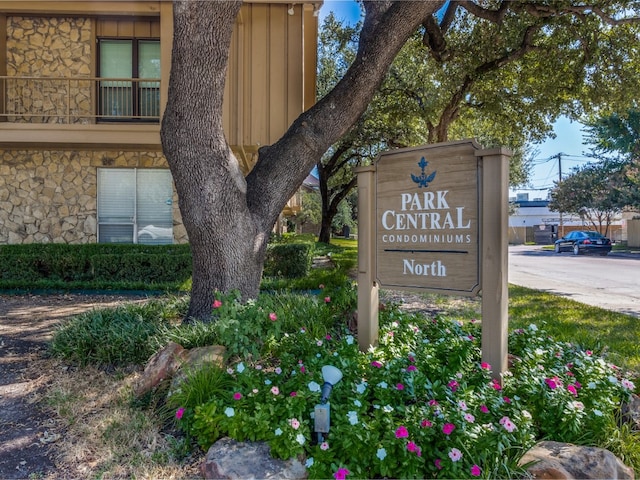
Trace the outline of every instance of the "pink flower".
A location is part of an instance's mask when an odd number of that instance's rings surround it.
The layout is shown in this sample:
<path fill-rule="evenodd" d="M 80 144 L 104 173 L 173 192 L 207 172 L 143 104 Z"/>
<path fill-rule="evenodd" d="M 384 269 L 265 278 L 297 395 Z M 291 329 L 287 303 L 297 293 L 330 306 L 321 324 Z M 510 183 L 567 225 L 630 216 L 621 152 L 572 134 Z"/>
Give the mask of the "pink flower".
<path fill-rule="evenodd" d="M 327 340 L 331 340 L 332 338 L 330 334 L 327 334 L 325 338 Z"/>
<path fill-rule="evenodd" d="M 325 285 L 323 284 L 319 284 L 319 289 L 324 289 L 325 287 Z"/>
<path fill-rule="evenodd" d="M 515 424 L 511 421 L 509 417 L 505 416 L 498 422 L 510 433 L 513 432 L 516 428 Z"/>
<path fill-rule="evenodd" d="M 303 366 L 300 367 L 300 372 L 303 373 L 307 372 L 306 371 L 306 368 Z"/>
<path fill-rule="evenodd" d="M 424 419 L 421 422 L 421 427 L 425 428 L 428 427 L 432 427 L 433 423 L 430 420 Z"/>
<path fill-rule="evenodd" d="M 334 478 L 337 480 L 343 480 L 351 473 L 345 468 L 339 468 L 337 472 L 335 473 L 334 474 Z"/>
<path fill-rule="evenodd" d="M 438 405 L 438 403 L 435 399 L 431 399 L 428 401 L 428 405 L 433 407 Z"/>
<path fill-rule="evenodd" d="M 280 392 L 278 387 L 276 386 L 275 386 L 271 388 L 271 393 L 274 395 L 278 395 Z"/>
<path fill-rule="evenodd" d="M 586 350 L 586 352 L 585 352 L 587 356 L 591 356 L 592 355 L 592 351 L 590 350 Z"/>
<path fill-rule="evenodd" d="M 452 423 L 445 423 L 442 428 L 442 432 L 446 435 L 450 435 L 455 429 L 456 428 L 454 424 Z"/>
<path fill-rule="evenodd" d="M 221 307 L 222 306 L 222 302 L 220 300 L 216 299 L 213 303 L 213 308 L 216 309 Z"/>
<path fill-rule="evenodd" d="M 277 320 L 277 316 L 276 313 L 272 312 L 269 315 L 269 319 L 274 322 Z"/>
<path fill-rule="evenodd" d="M 494 388 L 496 390 L 501 390 L 502 388 L 498 381 L 495 379 L 493 379 L 492 384 L 492 388 Z"/>
<path fill-rule="evenodd" d="M 487 406 L 485 405 L 481 405 L 480 407 L 480 411 L 483 413 L 489 413 L 489 410 Z"/>
<path fill-rule="evenodd" d="M 573 385 L 569 385 L 568 384 L 567 389 L 575 398 L 578 395 L 576 387 Z"/>
<path fill-rule="evenodd" d="M 546 377 L 545 382 L 550 389 L 552 390 L 556 389 L 559 385 L 559 379 L 556 377 L 552 377 L 554 378 L 547 378 Z"/>
<path fill-rule="evenodd" d="M 242 398 L 242 394 L 239 392 L 235 392 L 233 396 L 234 400 L 240 400 Z"/>
<path fill-rule="evenodd" d="M 417 370 L 416 366 L 412 365 L 411 365 L 407 367 L 407 371 L 412 372 L 412 371 L 416 371 Z"/>
<path fill-rule="evenodd" d="M 459 385 L 457 381 L 453 380 L 452 380 L 448 383 L 448 387 L 454 392 L 457 390 Z"/>
<path fill-rule="evenodd" d="M 295 418 L 291 419 L 289 421 L 290 426 L 295 430 L 297 430 L 300 426 L 300 422 Z"/>
<path fill-rule="evenodd" d="M 407 445 L 407 450 L 411 452 L 414 452 L 418 455 L 416 456 L 421 456 L 421 450 L 413 441 L 409 441 Z"/>
<path fill-rule="evenodd" d="M 415 357 L 411 355 L 409 355 L 408 360 L 412 363 L 416 362 L 415 361 Z"/>
<path fill-rule="evenodd" d="M 443 468 L 441 464 L 441 459 L 436 459 L 435 461 L 434 459 L 434 464 L 437 469 L 440 470 Z"/>
<path fill-rule="evenodd" d="M 406 427 L 401 425 L 396 431 L 395 434 L 396 438 L 404 438 L 408 437 L 408 431 Z"/>
<path fill-rule="evenodd" d="M 475 419 L 475 418 L 472 414 L 468 413 L 464 415 L 464 419 L 468 422 L 470 423 L 474 423 Z"/>
<path fill-rule="evenodd" d="M 509 404 L 511 403 L 511 399 L 507 396 L 505 396 L 504 395 L 503 400 L 505 403 Z"/>
<path fill-rule="evenodd" d="M 486 362 L 482 362 L 481 365 L 481 369 L 487 370 L 491 370 L 491 366 L 490 364 Z"/>
<path fill-rule="evenodd" d="M 324 298 L 324 302 L 327 303 L 329 303 L 331 300 L 329 296 L 328 296 Z"/>
<path fill-rule="evenodd" d="M 297 396 L 297 392 L 296 391 L 292 391 L 290 394 L 291 397 L 295 397 Z"/>
<path fill-rule="evenodd" d="M 402 383 L 398 383 L 396 386 L 397 390 L 401 390 L 400 391 L 404 390 L 404 385 Z"/>
<path fill-rule="evenodd" d="M 320 446 L 321 450 L 323 450 L 325 451 L 329 449 L 329 444 L 326 442 L 322 442 Z"/>
<path fill-rule="evenodd" d="M 373 367 L 380 368 L 382 367 L 382 364 L 380 362 L 376 361 L 372 361 L 371 364 Z"/>
<path fill-rule="evenodd" d="M 180 420 L 183 416 L 185 411 L 185 408 L 181 407 L 176 411 L 175 415 L 176 419 Z"/>
<path fill-rule="evenodd" d="M 481 470 L 479 466 L 474 464 L 471 468 L 471 475 L 476 477 L 481 475 Z"/>

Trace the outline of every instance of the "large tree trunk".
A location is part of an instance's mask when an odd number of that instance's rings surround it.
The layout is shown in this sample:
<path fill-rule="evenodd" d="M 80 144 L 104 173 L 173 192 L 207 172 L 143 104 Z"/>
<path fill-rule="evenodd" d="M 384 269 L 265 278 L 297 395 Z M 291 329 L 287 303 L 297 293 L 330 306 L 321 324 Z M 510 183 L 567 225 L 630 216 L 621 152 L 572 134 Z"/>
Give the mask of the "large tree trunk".
<path fill-rule="evenodd" d="M 162 139 L 164 151 L 172 173 L 179 199 L 182 218 L 188 234 L 193 258 L 193 284 L 188 318 L 206 319 L 211 316 L 214 290 L 227 291 L 238 288 L 245 297 L 257 296 L 261 274 L 266 235 L 253 220 L 246 203 L 246 183 L 238 164 L 225 139 L 222 124 L 222 109 L 224 86 L 232 29 L 242 1 L 231 2 L 190 0 L 174 2 L 175 26 L 172 68 L 169 89 L 169 100 L 162 124 Z"/>
<path fill-rule="evenodd" d="M 224 136 L 222 125 L 222 105 L 231 34 L 242 1 L 174 0 L 174 41 L 168 103 L 162 122 L 162 143 L 174 180 L 180 203 L 180 209 L 189 239 L 193 257 L 193 285 L 188 316 L 197 319 L 210 319 L 214 290 L 227 291 L 238 289 L 244 298 L 255 297 L 258 292 L 268 235 L 282 209 L 326 150 L 355 123 L 367 106 L 400 48 L 425 18 L 439 8 L 444 2 L 365 2 L 367 13 L 360 41 L 358 56 L 347 74 L 336 88 L 311 109 L 300 116 L 277 144 L 260 148 L 258 162 L 245 180 Z"/>

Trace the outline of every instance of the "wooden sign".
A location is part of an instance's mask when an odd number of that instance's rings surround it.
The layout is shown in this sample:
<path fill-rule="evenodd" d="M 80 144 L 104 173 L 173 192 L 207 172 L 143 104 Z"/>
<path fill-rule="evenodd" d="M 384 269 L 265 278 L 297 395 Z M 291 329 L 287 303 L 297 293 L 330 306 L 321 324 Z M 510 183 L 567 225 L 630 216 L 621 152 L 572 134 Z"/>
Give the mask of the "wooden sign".
<path fill-rule="evenodd" d="M 479 208 L 480 180 L 476 147 L 472 142 L 444 144 L 387 152 L 380 155 L 375 163 L 376 171 L 376 279 L 380 286 L 396 289 L 407 288 L 462 295 L 476 295 L 480 288 Z"/>
<path fill-rule="evenodd" d="M 459 295 L 482 295 L 482 361 L 492 365 L 492 374 L 499 383 L 507 367 L 508 290 L 507 286 L 508 167 L 511 152 L 502 148 L 482 150 L 473 139 L 398 150 L 381 154 L 372 166 L 358 168 L 358 343 L 362 352 L 378 342 L 378 292 L 380 287 L 434 292 Z"/>

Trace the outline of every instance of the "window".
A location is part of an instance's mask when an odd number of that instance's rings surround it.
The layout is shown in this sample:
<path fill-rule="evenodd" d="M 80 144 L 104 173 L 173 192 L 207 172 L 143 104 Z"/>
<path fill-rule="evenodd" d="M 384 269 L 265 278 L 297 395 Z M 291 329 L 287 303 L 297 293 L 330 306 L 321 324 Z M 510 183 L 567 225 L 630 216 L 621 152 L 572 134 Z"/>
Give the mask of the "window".
<path fill-rule="evenodd" d="M 115 121 L 159 121 L 160 107 L 160 40 L 124 39 L 100 39 L 99 44 L 99 76 L 105 80 L 100 81 L 100 90 L 98 110 L 102 120 Z M 155 81 L 143 81 L 149 79 Z"/>
<path fill-rule="evenodd" d="M 98 243 L 107 243 L 173 244 L 173 208 L 172 204 L 173 192 L 171 175 L 169 169 L 150 169 L 98 168 Z"/>

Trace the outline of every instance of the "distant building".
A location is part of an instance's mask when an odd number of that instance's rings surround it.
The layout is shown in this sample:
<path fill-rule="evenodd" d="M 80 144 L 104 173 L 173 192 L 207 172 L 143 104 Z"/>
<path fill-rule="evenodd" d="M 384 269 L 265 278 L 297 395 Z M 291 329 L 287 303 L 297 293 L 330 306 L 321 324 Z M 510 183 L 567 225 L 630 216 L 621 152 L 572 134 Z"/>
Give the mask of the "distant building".
<path fill-rule="evenodd" d="M 584 220 L 577 216 L 550 211 L 548 207 L 550 201 L 541 199 L 529 200 L 527 192 L 510 198 L 514 211 L 509 217 L 509 244 L 533 243 L 542 244 L 550 244 L 558 238 L 573 230 L 585 229 L 590 231 L 594 227 Z M 609 237 L 617 241 L 622 240 L 624 236 L 623 228 L 624 222 L 620 219 L 616 219 L 610 227 Z"/>

